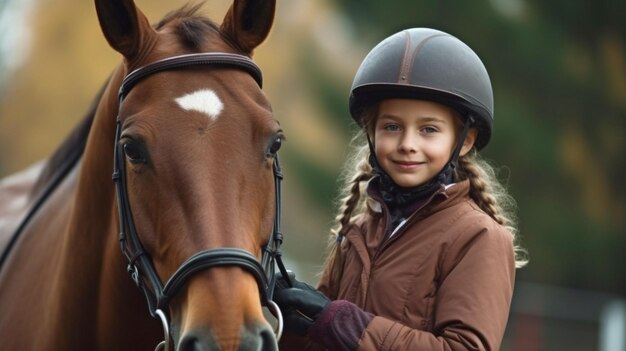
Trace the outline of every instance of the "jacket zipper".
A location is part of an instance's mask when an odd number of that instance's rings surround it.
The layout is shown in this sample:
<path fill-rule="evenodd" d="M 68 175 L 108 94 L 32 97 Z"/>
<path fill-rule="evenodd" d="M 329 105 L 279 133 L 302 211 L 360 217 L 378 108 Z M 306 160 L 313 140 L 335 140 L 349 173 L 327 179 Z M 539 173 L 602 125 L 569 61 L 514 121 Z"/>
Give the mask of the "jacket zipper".
<path fill-rule="evenodd" d="M 418 216 L 418 213 L 425 207 L 432 202 L 432 201 L 437 195 L 442 194 L 441 190 L 434 192 L 429 199 L 411 214 L 408 218 L 403 221 L 399 227 L 395 229 L 395 232 L 391 238 L 387 238 L 378 249 L 372 258 L 370 267 L 373 268 L 377 259 L 388 246 L 395 241 L 406 231 L 409 226 L 413 224 Z M 390 216 L 388 208 L 382 203 L 385 208 L 385 221 L 384 226 L 385 236 L 387 235 L 389 223 L 390 223 Z M 374 269 L 370 269 L 370 273 L 371 271 Z"/>
<path fill-rule="evenodd" d="M 444 190 L 439 190 L 432 194 L 430 198 L 410 215 L 403 223 L 402 226 L 396 229 L 396 233 L 392 237 L 385 240 L 370 260 L 370 268 L 368 280 L 368 286 L 371 281 L 371 275 L 375 268 L 377 259 L 388 246 L 404 233 L 409 226 L 415 221 L 418 216 L 417 215 L 422 209 L 432 202 L 433 199 L 438 195 L 444 193 Z M 384 202 L 377 199 L 384 211 L 385 217 L 384 229 L 386 237 L 390 220 L 390 215 L 387 207 Z M 364 292 L 362 309 L 366 306 L 369 298 L 368 292 L 369 288 L 365 286 Z"/>

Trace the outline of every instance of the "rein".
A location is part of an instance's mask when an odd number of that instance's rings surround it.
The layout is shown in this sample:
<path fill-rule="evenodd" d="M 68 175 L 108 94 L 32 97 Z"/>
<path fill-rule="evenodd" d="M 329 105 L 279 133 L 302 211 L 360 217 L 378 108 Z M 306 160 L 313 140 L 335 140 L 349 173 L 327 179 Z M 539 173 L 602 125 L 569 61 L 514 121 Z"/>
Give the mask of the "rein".
<path fill-rule="evenodd" d="M 263 249 L 263 257 L 260 261 L 248 251 L 237 248 L 213 248 L 196 253 L 183 262 L 165 284 L 160 280 L 149 255 L 144 249 L 135 226 L 127 194 L 126 169 L 123 147 L 119 142 L 121 133 L 121 123 L 119 112 L 116 122 L 113 178 L 116 188 L 119 223 L 119 239 L 122 251 L 128 261 L 127 271 L 137 287 L 141 290 L 146 299 L 150 315 L 162 321 L 165 339 L 157 346 L 157 350 L 170 349 L 171 339 L 166 311 L 170 301 L 195 273 L 210 268 L 228 266 L 237 266 L 252 274 L 258 285 L 261 301 L 277 319 L 276 338 L 280 339 L 283 324 L 281 312 L 272 299 L 275 282 L 275 268 L 277 265 L 285 281 L 291 283 L 282 259 L 280 248 L 284 238 L 280 230 L 281 206 L 281 182 L 283 177 L 277 155 L 274 159 L 273 168 L 275 188 L 276 209 L 273 230 L 268 243 Z M 119 90 L 119 107 L 120 111 L 126 96 L 139 81 L 158 72 L 197 66 L 208 66 L 220 68 L 234 68 L 242 70 L 250 74 L 262 88 L 262 73 L 258 66 L 246 56 L 228 53 L 197 53 L 170 57 L 144 66 L 133 71 L 125 77 Z"/>

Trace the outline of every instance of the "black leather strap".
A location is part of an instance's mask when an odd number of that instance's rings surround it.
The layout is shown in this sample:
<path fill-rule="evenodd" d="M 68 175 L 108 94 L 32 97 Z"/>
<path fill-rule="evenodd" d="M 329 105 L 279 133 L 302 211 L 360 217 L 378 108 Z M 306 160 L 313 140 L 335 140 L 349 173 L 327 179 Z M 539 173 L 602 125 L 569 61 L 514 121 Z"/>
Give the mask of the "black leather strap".
<path fill-rule="evenodd" d="M 232 67 L 244 70 L 252 76 L 261 88 L 263 81 L 260 68 L 249 58 L 243 55 L 227 53 L 212 52 L 210 53 L 198 53 L 176 56 L 163 59 L 144 66 L 133 71 L 126 76 L 123 81 L 118 95 L 121 102 L 137 83 L 146 77 L 161 71 L 197 66 L 211 66 Z"/>
<path fill-rule="evenodd" d="M 158 307 L 162 309 L 166 307 L 170 298 L 174 296 L 185 284 L 190 277 L 199 271 L 214 267 L 235 266 L 242 268 L 253 275 L 257 282 L 262 303 L 267 301 L 268 281 L 262 266 L 255 256 L 244 250 L 236 248 L 218 248 L 202 251 L 192 256 L 181 265 L 168 281 L 163 289 L 163 295 Z"/>

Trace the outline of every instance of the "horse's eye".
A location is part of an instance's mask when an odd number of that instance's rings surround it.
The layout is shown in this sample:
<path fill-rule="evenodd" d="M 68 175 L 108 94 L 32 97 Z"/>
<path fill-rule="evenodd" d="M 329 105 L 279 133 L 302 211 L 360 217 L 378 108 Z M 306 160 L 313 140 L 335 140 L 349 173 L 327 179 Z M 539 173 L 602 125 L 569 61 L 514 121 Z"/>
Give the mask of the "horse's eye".
<path fill-rule="evenodd" d="M 145 163 L 146 159 L 138 142 L 130 141 L 123 145 L 124 152 L 129 161 L 134 164 Z"/>
<path fill-rule="evenodd" d="M 277 153 L 281 147 L 283 142 L 283 137 L 281 136 L 277 136 L 272 142 L 268 151 L 269 156 L 273 156 L 277 154 Z"/>

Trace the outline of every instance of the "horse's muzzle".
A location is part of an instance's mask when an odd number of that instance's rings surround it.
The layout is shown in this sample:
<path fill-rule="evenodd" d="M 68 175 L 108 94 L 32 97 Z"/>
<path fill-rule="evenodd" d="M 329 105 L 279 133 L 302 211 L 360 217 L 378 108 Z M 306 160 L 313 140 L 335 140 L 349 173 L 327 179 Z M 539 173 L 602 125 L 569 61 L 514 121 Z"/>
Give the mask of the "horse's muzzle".
<path fill-rule="evenodd" d="M 214 350 L 229 351 L 278 351 L 277 341 L 271 328 L 265 324 L 255 324 L 242 330 L 239 340 L 228 340 L 224 341 L 218 340 L 210 333 L 202 332 L 196 332 L 192 331 L 185 334 L 181 339 L 176 350 L 179 351 L 210 351 Z"/>

